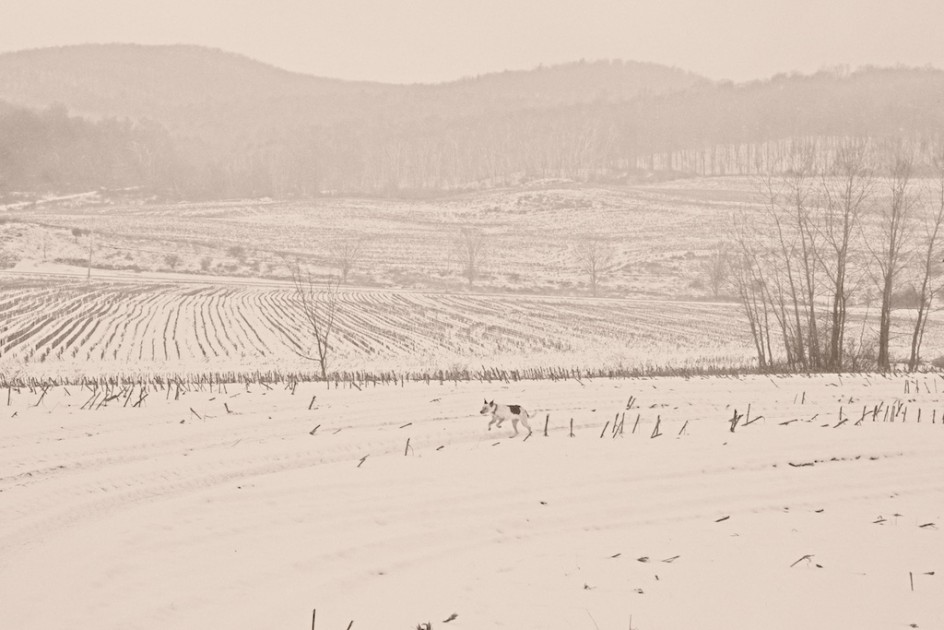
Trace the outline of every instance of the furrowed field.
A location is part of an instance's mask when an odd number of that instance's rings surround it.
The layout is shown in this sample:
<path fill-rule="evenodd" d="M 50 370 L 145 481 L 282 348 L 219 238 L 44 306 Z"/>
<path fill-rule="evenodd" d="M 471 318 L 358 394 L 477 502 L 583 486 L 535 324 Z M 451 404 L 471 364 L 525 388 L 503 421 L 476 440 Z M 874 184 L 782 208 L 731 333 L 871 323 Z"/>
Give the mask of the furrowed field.
<path fill-rule="evenodd" d="M 498 295 L 460 295 L 379 291 L 344 291 L 338 295 L 339 307 L 330 366 L 333 371 L 420 373 L 463 370 L 480 371 L 482 366 L 511 370 L 554 368 L 634 369 L 739 367 L 750 363 L 749 343 L 733 324 L 739 318 L 735 305 L 648 300 L 584 299 Z M 297 354 L 310 351 L 304 316 L 292 288 L 65 282 L 34 284 L 21 281 L 9 284 L 0 299 L 0 348 L 11 375 L 78 377 L 91 372 L 120 376 L 206 372 L 313 371 L 316 365 Z"/>
<path fill-rule="evenodd" d="M 8 376 L 81 378 L 93 373 L 128 376 L 256 371 L 314 371 L 316 366 L 297 355 L 309 349 L 306 327 L 288 279 L 291 264 L 300 263 L 319 283 L 339 275 L 338 249 L 357 242 L 358 251 L 339 297 L 339 321 L 329 360 L 329 371 L 403 374 L 465 371 L 575 369 L 631 371 L 741 369 L 753 366 L 755 353 L 745 317 L 731 286 L 722 286 L 717 296 L 709 289 L 706 267 L 725 237 L 732 212 L 762 213 L 756 182 L 746 177 L 674 181 L 631 187 L 589 187 L 550 182 L 530 189 L 479 192 L 425 200 L 326 198 L 308 202 L 244 201 L 176 204 L 109 200 L 94 194 L 6 208 L 0 241 L 12 265 L 0 295 L 0 359 Z M 467 284 L 454 242 L 462 227 L 481 227 L 488 243 L 474 286 Z M 612 251 L 595 300 L 574 251 L 586 238 L 600 239 Z M 849 343 L 875 339 L 877 310 L 864 290 L 850 306 Z M 895 360 L 906 358 L 913 311 L 903 307 L 893 312 L 892 354 Z M 944 327 L 939 311 L 931 314 L 922 353 L 926 361 L 944 354 Z M 870 282 L 867 274 L 856 280 L 860 287 Z M 91 282 L 84 281 L 91 257 Z"/>

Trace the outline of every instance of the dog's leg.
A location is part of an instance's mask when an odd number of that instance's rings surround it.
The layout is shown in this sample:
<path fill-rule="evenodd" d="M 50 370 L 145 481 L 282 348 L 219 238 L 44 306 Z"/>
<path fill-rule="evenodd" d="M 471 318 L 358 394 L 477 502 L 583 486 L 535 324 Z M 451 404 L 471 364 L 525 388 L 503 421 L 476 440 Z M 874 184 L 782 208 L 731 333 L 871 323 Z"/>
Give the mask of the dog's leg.
<path fill-rule="evenodd" d="M 512 423 L 514 431 L 514 435 L 511 437 L 517 437 L 519 433 L 517 426 L 518 424 L 518 417 L 514 416 L 512 418 Z"/>
<path fill-rule="evenodd" d="M 530 426 L 528 421 L 529 417 L 528 415 L 522 414 L 521 418 L 521 422 L 524 428 L 527 429 L 529 436 L 532 432 L 532 430 Z"/>
<path fill-rule="evenodd" d="M 494 415 L 493 415 L 491 420 L 488 425 L 488 428 L 489 432 L 492 428 L 492 425 L 496 423 L 496 419 Z"/>

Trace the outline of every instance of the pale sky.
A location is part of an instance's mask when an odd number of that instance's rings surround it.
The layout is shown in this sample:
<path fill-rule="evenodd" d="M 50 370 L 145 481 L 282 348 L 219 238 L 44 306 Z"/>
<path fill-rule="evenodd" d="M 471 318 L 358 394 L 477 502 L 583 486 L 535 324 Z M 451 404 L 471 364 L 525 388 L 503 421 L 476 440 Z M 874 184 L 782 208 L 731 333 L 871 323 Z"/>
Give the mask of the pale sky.
<path fill-rule="evenodd" d="M 0 0 L 0 52 L 81 43 L 198 44 L 235 52 L 287 69 L 327 77 L 403 83 L 444 81 L 482 73 L 586 59 L 623 59 L 672 65 L 717 79 L 747 80 L 795 70 L 809 73 L 829 65 L 929 65 L 944 69 L 944 0 L 407 0 L 55 0 Z"/>

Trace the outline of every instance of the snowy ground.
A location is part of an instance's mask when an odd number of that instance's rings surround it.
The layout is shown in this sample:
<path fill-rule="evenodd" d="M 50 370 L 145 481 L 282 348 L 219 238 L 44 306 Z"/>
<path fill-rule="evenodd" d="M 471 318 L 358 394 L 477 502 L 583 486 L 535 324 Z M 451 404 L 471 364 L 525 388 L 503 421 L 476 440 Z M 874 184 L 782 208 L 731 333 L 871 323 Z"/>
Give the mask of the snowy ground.
<path fill-rule="evenodd" d="M 542 628 L 672 630 L 944 627 L 944 379 L 927 377 L 768 377 L 455 384 L 335 390 L 304 383 L 295 390 L 235 387 L 172 396 L 155 391 L 139 409 L 119 399 L 96 411 L 80 411 L 88 391 L 12 392 L 0 427 L 0 627 L 24 630 L 52 628 L 309 628 L 314 608 L 318 629 L 405 628 L 430 620 L 434 628 Z M 535 409 L 534 436 L 509 440 L 510 426 L 489 433 L 479 411 L 483 396 Z M 751 423 L 731 433 L 728 419 L 751 403 Z M 623 432 L 613 437 L 612 420 L 626 412 Z M 658 416 L 661 436 L 652 437 Z"/>

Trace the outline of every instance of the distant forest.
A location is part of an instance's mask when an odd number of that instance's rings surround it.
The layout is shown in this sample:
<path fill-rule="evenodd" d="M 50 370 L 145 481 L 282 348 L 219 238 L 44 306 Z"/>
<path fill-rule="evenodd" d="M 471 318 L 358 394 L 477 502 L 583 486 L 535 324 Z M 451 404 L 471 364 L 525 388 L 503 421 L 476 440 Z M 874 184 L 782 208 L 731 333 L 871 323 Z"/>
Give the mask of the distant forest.
<path fill-rule="evenodd" d="M 823 164 L 844 139 L 909 139 L 919 148 L 918 164 L 937 151 L 944 129 L 944 71 L 903 68 L 823 71 L 813 75 L 785 75 L 740 85 L 705 80 L 689 73 L 650 64 L 594 62 L 491 75 L 440 85 L 395 86 L 337 81 L 292 74 L 238 56 L 192 47 L 75 47 L 0 55 L 0 138 L 0 191 L 58 192 L 133 187 L 176 198 L 301 197 L 330 193 L 407 194 L 510 185 L 534 179 L 621 182 L 655 172 L 706 176 L 789 170 L 797 153 L 806 154 L 812 145 Z"/>
<path fill-rule="evenodd" d="M 0 192 L 64 192 L 106 188 L 112 189 L 136 187 L 160 191 L 172 185 L 177 173 L 173 142 L 165 129 L 156 123 L 139 123 L 111 118 L 95 121 L 69 115 L 62 105 L 39 111 L 0 105 Z"/>

